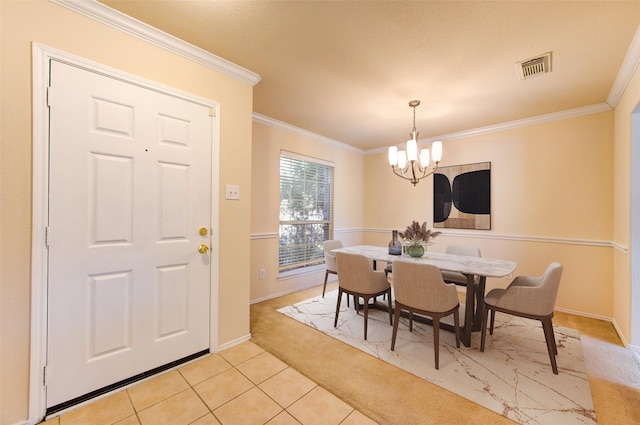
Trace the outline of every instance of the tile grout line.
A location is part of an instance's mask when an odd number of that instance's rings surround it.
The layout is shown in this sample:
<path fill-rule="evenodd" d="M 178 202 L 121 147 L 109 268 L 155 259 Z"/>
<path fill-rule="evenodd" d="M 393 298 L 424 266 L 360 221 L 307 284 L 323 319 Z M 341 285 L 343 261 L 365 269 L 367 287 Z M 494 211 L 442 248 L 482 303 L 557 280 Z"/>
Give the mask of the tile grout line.
<path fill-rule="evenodd" d="M 139 413 L 134 404 L 128 389 L 125 390 L 125 391 L 130 403 L 132 407 L 138 423 L 138 424 L 142 424 L 139 414 Z"/>
<path fill-rule="evenodd" d="M 239 397 L 255 388 L 275 403 L 281 409 L 274 417 L 270 418 L 267 422 L 273 419 L 284 411 L 286 411 L 286 408 L 282 407 L 279 403 L 266 393 L 253 380 L 236 367 L 247 362 L 266 352 L 264 350 L 263 353 L 251 357 L 235 365 L 218 353 L 217 354 L 229 364 L 234 369 L 251 383 L 252 387 L 224 403 L 216 408 L 217 409 L 228 404 Z M 178 371 L 181 376 L 202 402 L 216 420 L 222 424 L 220 419 L 202 398 L 194 387 L 187 379 L 179 369 Z M 288 366 L 284 369 L 264 380 L 261 383 L 277 375 L 291 366 Z M 206 416 L 205 414 L 189 424 L 192 424 Z M 295 417 L 294 418 L 298 422 L 299 422 Z M 213 352 L 212 355 L 216 355 Z"/>
<path fill-rule="evenodd" d="M 214 413 L 209 407 L 207 403 L 205 402 L 197 391 L 194 387 L 183 374 L 179 369 L 177 371 L 189 386 L 189 387 L 195 394 L 198 398 L 204 405 L 207 409 L 209 413 L 206 413 L 200 417 L 197 418 L 193 421 L 188 424 L 189 425 L 193 424 L 201 419 L 205 417 L 210 413 L 218 423 L 220 421 Z M 230 363 L 229 364 L 233 367 Z M 142 422 L 141 425 L 143 425 Z M 205 381 L 200 381 L 203 382 Z"/>

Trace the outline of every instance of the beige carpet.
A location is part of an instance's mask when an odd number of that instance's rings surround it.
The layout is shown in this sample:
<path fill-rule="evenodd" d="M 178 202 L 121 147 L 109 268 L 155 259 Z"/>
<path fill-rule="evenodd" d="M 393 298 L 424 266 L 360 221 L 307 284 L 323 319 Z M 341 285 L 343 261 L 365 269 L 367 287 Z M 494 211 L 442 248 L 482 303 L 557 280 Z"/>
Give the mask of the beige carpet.
<path fill-rule="evenodd" d="M 636 352 L 618 345 L 587 336 L 582 336 L 581 338 L 585 359 L 589 360 L 586 364 L 588 374 L 594 378 L 605 380 L 609 382 L 629 388 L 640 390 L 640 354 Z"/>
<path fill-rule="evenodd" d="M 369 354 L 472 401 L 521 424 L 595 424 L 596 420 L 579 337 L 576 331 L 556 326 L 555 332 L 559 348 L 558 363 L 560 374 L 556 376 L 552 373 L 541 328 L 536 322 L 500 314 L 496 315 L 496 331 L 488 340 L 484 354 L 479 351 L 479 334 L 474 334 L 471 348 L 456 349 L 453 333 L 441 332 L 440 356 L 440 371 L 434 369 L 431 326 L 417 324 L 413 333 L 409 333 L 407 323 L 401 323 L 395 352 L 389 349 L 391 334 L 387 313 L 372 311 L 369 323 L 368 341 L 363 340 L 363 318 L 344 305 L 341 310 L 338 328 L 333 327 L 336 299 L 334 290 L 324 298 L 316 297 L 279 309 L 284 314 Z"/>

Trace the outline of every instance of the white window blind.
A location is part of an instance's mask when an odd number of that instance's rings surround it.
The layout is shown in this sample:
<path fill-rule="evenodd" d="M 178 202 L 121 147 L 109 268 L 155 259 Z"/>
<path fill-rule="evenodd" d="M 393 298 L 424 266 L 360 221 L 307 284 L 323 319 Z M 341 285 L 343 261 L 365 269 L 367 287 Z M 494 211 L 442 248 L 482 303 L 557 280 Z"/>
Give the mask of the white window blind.
<path fill-rule="evenodd" d="M 279 268 L 281 272 L 320 264 L 324 261 L 323 250 L 323 241 L 333 239 L 333 199 L 334 169 L 333 164 L 325 161 L 288 152 L 281 150 L 280 161 L 280 206 L 279 229 Z"/>

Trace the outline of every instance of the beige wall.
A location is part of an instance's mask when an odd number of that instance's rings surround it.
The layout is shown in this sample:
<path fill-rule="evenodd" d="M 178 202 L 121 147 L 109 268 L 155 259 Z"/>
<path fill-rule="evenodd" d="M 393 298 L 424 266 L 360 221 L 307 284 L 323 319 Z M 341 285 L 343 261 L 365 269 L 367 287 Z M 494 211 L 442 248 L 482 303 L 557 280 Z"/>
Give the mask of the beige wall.
<path fill-rule="evenodd" d="M 443 166 L 491 161 L 492 227 L 491 231 L 474 231 L 446 230 L 429 249 L 442 252 L 449 243 L 473 244 L 480 247 L 484 256 L 511 260 L 517 262 L 516 274 L 541 274 L 551 261 L 560 261 L 565 267 L 557 302 L 559 308 L 602 317 L 611 317 L 613 312 L 611 280 L 612 272 L 612 248 L 605 245 L 612 240 L 612 159 L 613 112 L 606 112 L 457 140 L 448 140 L 443 143 Z M 386 161 L 386 154 L 382 152 L 365 158 L 365 227 L 373 229 L 402 229 L 413 220 L 427 221 L 431 228 L 433 224 L 432 199 L 432 177 L 422 181 L 415 187 L 392 174 Z M 366 243 L 387 243 L 390 235 L 371 232 L 364 237 Z M 488 279 L 488 287 L 507 286 L 509 279 Z"/>
<path fill-rule="evenodd" d="M 541 274 L 550 262 L 559 261 L 566 265 L 557 303 L 558 308 L 598 317 L 611 318 L 614 310 L 612 283 L 614 249 L 609 245 L 613 238 L 613 112 L 605 112 L 456 140 L 445 140 L 442 166 L 490 161 L 492 170 L 492 227 L 491 231 L 446 230 L 429 249 L 442 252 L 447 244 L 466 243 L 479 246 L 486 257 L 509 259 L 518 263 L 516 274 Z M 342 182 L 340 157 L 352 171 L 360 155 L 315 142 L 256 122 L 254 129 L 252 243 L 251 258 L 251 299 L 255 301 L 320 283 L 323 277 L 321 272 L 290 280 L 277 280 L 278 153 L 281 148 L 336 161 L 336 220 L 346 220 L 339 210 L 343 207 L 350 223 L 336 223 L 336 229 L 362 228 L 362 238 L 339 237 L 348 245 L 363 243 L 385 245 L 390 239 L 390 229 L 402 229 L 413 220 L 426 221 L 433 227 L 432 178 L 427 178 L 415 187 L 393 175 L 388 166 L 385 152 L 364 155 L 363 179 L 354 174 Z M 488 288 L 507 286 L 509 279 L 489 279 Z M 258 270 L 263 266 L 267 271 L 266 280 L 258 280 Z M 358 224 L 358 209 L 352 203 L 362 204 L 362 223 Z"/>
<path fill-rule="evenodd" d="M 187 60 L 46 1 L 4 1 L 0 3 L 2 69 L 0 85 L 2 95 L 0 181 L 2 200 L 0 206 L 0 259 L 0 322 L 1 326 L 0 367 L 0 425 L 14 424 L 27 418 L 28 408 L 30 315 L 31 201 L 32 150 L 31 127 L 31 43 L 35 42 L 221 103 L 220 193 L 224 194 L 223 186 L 228 183 L 241 185 L 241 201 L 220 201 L 220 243 L 218 335 L 220 345 L 249 336 L 249 257 L 237 253 L 250 251 L 251 182 L 250 177 L 252 100 L 253 88 L 248 84 Z"/>
<path fill-rule="evenodd" d="M 631 219 L 631 115 L 640 102 L 640 70 L 636 69 L 635 73 L 618 103 L 615 112 L 614 143 L 614 182 L 613 241 L 622 248 L 614 251 L 613 256 L 614 265 L 613 282 L 613 316 L 626 341 L 632 343 L 636 346 L 640 346 L 640 341 L 631 341 L 632 326 L 631 303 L 632 282 L 631 277 L 631 254 L 622 249 L 630 249 Z M 634 330 L 635 334 L 638 335 L 638 331 Z M 640 285 L 637 281 L 635 285 Z"/>
<path fill-rule="evenodd" d="M 361 237 L 363 210 L 363 156 L 361 152 L 343 146 L 305 137 L 299 134 L 254 121 L 253 132 L 252 186 L 251 247 L 251 300 L 256 301 L 308 287 L 321 284 L 324 278 L 324 267 L 317 268 L 313 271 L 292 277 L 278 278 L 278 235 L 279 213 L 279 151 L 284 150 L 320 159 L 334 163 L 335 192 L 334 197 L 334 237 L 343 241 L 344 245 L 353 245 L 361 243 Z M 265 279 L 259 279 L 258 270 L 263 267 L 267 273 Z"/>

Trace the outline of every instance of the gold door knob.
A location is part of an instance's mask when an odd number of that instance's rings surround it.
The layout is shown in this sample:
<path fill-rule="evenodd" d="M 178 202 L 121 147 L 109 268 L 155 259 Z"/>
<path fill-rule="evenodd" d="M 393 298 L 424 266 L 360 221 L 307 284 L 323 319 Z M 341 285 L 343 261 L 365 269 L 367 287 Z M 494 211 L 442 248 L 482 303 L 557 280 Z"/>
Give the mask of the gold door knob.
<path fill-rule="evenodd" d="M 200 244 L 199 249 L 198 247 L 198 252 L 202 254 L 204 254 L 208 252 L 209 251 L 209 247 L 205 244 Z"/>

